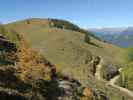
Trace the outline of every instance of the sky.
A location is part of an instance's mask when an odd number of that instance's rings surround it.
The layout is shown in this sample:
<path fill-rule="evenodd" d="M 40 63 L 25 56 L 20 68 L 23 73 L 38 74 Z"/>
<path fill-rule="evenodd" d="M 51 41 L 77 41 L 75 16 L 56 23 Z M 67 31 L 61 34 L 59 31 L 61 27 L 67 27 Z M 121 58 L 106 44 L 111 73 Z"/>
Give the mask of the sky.
<path fill-rule="evenodd" d="M 64 19 L 72 22 L 78 25 L 83 28 L 93 28 L 112 27 L 122 27 L 133 26 L 133 0 L 0 0 L 0 22 L 3 23 L 7 23 L 12 22 L 17 20 L 21 20 L 27 18 L 53 18 Z"/>

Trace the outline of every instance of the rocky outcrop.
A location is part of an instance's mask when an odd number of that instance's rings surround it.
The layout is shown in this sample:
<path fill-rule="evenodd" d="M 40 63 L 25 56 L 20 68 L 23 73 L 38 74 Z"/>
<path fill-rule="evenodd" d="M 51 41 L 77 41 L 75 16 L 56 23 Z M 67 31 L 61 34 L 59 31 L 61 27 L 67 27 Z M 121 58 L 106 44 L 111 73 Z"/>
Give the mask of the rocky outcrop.
<path fill-rule="evenodd" d="M 89 70 L 93 76 L 96 74 L 97 66 L 100 62 L 101 60 L 102 59 L 98 56 L 96 56 L 96 57 L 92 59 L 91 63 L 89 65 Z"/>
<path fill-rule="evenodd" d="M 93 95 L 94 97 L 92 90 L 86 87 L 82 87 L 84 86 L 78 84 L 75 82 L 71 82 L 67 80 L 62 80 L 60 81 L 59 82 L 59 87 L 61 90 L 62 95 L 57 98 L 60 100 L 94 100 L 94 98 Z"/>
<path fill-rule="evenodd" d="M 0 51 L 8 51 L 6 52 L 15 51 L 18 49 L 16 49 L 16 45 L 3 37 L 4 36 L 0 36 Z"/>
<path fill-rule="evenodd" d="M 95 100 L 110 100 L 107 95 L 107 94 L 100 90 L 96 89 L 94 91 Z"/>
<path fill-rule="evenodd" d="M 17 91 L 12 89 L 8 89 L 0 87 L 0 100 L 28 100 L 28 98 L 22 94 Z"/>
<path fill-rule="evenodd" d="M 18 79 L 15 75 L 15 68 L 14 70 L 13 66 L 0 66 L 0 100 L 28 100 L 26 96 L 27 95 L 25 95 L 21 92 L 25 89 L 22 87 L 25 87 L 26 89 L 25 85 L 26 87 L 26 84 Z"/>
<path fill-rule="evenodd" d="M 4 65 L 11 64 L 13 65 L 15 60 L 16 60 L 15 52 L 17 51 L 16 44 L 11 42 L 2 36 L 0 34 L 0 65 Z"/>
<path fill-rule="evenodd" d="M 108 61 L 104 61 L 104 63 L 102 69 L 102 73 L 101 73 L 103 78 L 108 81 L 109 80 L 115 76 L 119 74 L 119 71 L 115 64 L 112 63 Z"/>

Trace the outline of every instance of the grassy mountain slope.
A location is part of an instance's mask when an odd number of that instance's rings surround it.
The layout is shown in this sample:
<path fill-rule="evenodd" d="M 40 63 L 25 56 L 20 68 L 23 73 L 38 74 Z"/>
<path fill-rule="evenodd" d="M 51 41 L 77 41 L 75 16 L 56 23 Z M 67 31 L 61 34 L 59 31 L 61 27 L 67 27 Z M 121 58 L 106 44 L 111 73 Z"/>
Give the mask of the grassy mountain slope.
<path fill-rule="evenodd" d="M 79 77 L 81 77 L 82 71 L 81 72 L 80 69 L 88 66 L 89 65 L 85 64 L 85 61 L 90 59 L 90 61 L 94 54 L 94 56 L 101 56 L 112 61 L 113 62 L 117 62 L 117 63 L 121 62 L 121 52 L 123 52 L 124 51 L 120 48 L 115 46 L 98 40 L 93 37 L 89 36 L 91 37 L 91 44 L 88 44 L 84 42 L 84 34 L 83 34 L 79 32 L 63 29 L 61 29 L 53 27 L 49 27 L 49 23 L 51 23 L 46 19 L 27 19 L 31 22 L 27 24 L 27 20 L 22 21 L 13 23 L 6 25 L 9 28 L 16 30 L 17 32 L 25 35 L 29 41 L 29 42 L 33 47 L 34 48 L 41 51 L 45 56 L 45 57 L 58 66 L 60 66 L 66 70 L 62 70 L 66 72 L 66 73 L 70 73 L 70 71 L 75 71 L 71 73 L 75 73 L 77 77 L 78 77 L 76 72 L 78 69 L 80 72 L 79 73 Z M 71 68 L 75 69 L 76 70 L 71 70 Z"/>
<path fill-rule="evenodd" d="M 35 47 L 39 47 L 43 48 L 43 45 L 46 49 L 46 51 L 51 49 L 53 51 L 55 51 L 56 48 L 61 49 L 59 47 L 62 47 L 63 50 L 63 45 L 65 49 L 65 45 L 66 47 L 65 43 L 68 44 L 68 48 L 71 47 L 72 47 L 73 43 L 76 46 L 78 46 L 74 48 L 78 48 L 82 47 L 86 49 L 89 49 L 89 51 L 97 55 L 107 57 L 112 60 L 115 58 L 116 58 L 115 61 L 121 60 L 119 59 L 119 55 L 121 54 L 122 49 L 113 45 L 106 43 L 103 42 L 98 40 L 93 37 L 89 36 L 91 37 L 91 42 L 94 44 L 89 44 L 84 43 L 84 34 L 80 34 L 80 32 L 73 31 L 69 30 L 56 28 L 54 27 L 50 27 L 49 25 L 50 21 L 46 19 L 27 19 L 31 22 L 28 24 L 27 25 L 27 20 L 26 20 L 21 21 L 13 23 L 6 25 L 9 28 L 13 29 L 22 34 L 26 34 L 25 35 L 29 40 L 30 43 Z M 115 54 L 115 55 L 112 54 L 116 53 Z M 45 49 L 40 49 L 43 50 Z M 57 45 L 55 45 L 56 43 Z M 60 46 L 58 45 L 60 44 Z M 57 47 L 55 46 L 59 46 Z M 47 52 L 46 54 L 48 54 Z M 53 54 L 55 54 L 54 52 Z M 51 51 L 48 51 L 49 52 Z"/>
<path fill-rule="evenodd" d="M 129 64 L 123 69 L 123 70 L 121 78 L 122 78 L 122 83 L 121 81 L 122 85 L 123 86 L 124 86 L 129 89 L 132 90 L 133 90 L 133 76 L 132 78 L 133 74 L 133 62 Z"/>
<path fill-rule="evenodd" d="M 133 47 L 128 47 L 130 48 L 127 48 L 124 57 L 125 55 L 125 60 L 126 64 L 122 71 L 121 78 L 121 82 L 120 82 L 122 86 L 123 86 L 133 91 Z"/>
<path fill-rule="evenodd" d="M 93 76 L 92 78 L 90 75 L 89 68 L 89 64 L 94 57 L 96 56 L 100 56 L 109 60 L 115 63 L 119 64 L 123 62 L 122 57 L 123 49 L 120 48 L 108 43 L 103 42 L 99 40 L 93 36 L 90 35 L 90 42 L 89 44 L 84 42 L 84 40 L 85 34 L 81 32 L 63 28 L 64 29 L 51 26 L 50 25 L 50 21 L 46 19 L 29 19 L 21 21 L 20 21 L 13 23 L 12 23 L 5 25 L 7 28 L 12 29 L 25 36 L 29 41 L 33 48 L 40 51 L 48 60 L 57 66 L 60 67 L 61 72 L 76 78 L 85 84 L 86 83 L 93 87 L 93 88 L 97 88 L 102 90 L 108 93 L 109 96 L 113 98 L 112 100 L 121 100 L 121 98 L 119 98 L 120 94 L 114 94 L 115 92 L 113 91 L 118 91 L 109 87 L 105 87 L 102 82 L 96 81 Z"/>

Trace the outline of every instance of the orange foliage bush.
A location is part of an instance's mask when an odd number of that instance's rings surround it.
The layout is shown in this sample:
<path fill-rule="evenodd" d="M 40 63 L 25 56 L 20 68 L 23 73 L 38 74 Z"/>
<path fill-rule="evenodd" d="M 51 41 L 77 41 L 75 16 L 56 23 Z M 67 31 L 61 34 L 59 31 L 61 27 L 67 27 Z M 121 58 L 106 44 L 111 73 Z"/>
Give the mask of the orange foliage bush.
<path fill-rule="evenodd" d="M 48 79 L 46 80 L 50 79 L 50 69 L 49 67 L 45 67 L 45 65 L 42 61 L 41 63 L 42 56 L 37 52 L 32 50 L 30 46 L 28 44 L 25 38 L 22 35 L 20 42 L 18 46 L 18 50 L 17 55 L 18 59 L 17 66 L 18 66 L 17 70 L 19 74 L 19 76 L 22 80 L 27 81 L 29 81 L 41 79 Z"/>

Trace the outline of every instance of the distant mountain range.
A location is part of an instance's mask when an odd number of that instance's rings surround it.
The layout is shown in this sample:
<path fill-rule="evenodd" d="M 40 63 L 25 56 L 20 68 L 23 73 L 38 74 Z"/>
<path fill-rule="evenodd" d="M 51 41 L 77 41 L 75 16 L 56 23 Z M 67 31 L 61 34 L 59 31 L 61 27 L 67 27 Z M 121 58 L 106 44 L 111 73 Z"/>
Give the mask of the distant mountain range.
<path fill-rule="evenodd" d="M 89 29 L 89 31 L 93 32 L 95 35 L 106 41 L 121 47 L 126 47 L 133 46 L 133 27 L 129 27 L 125 28 L 110 28 L 96 29 Z"/>

